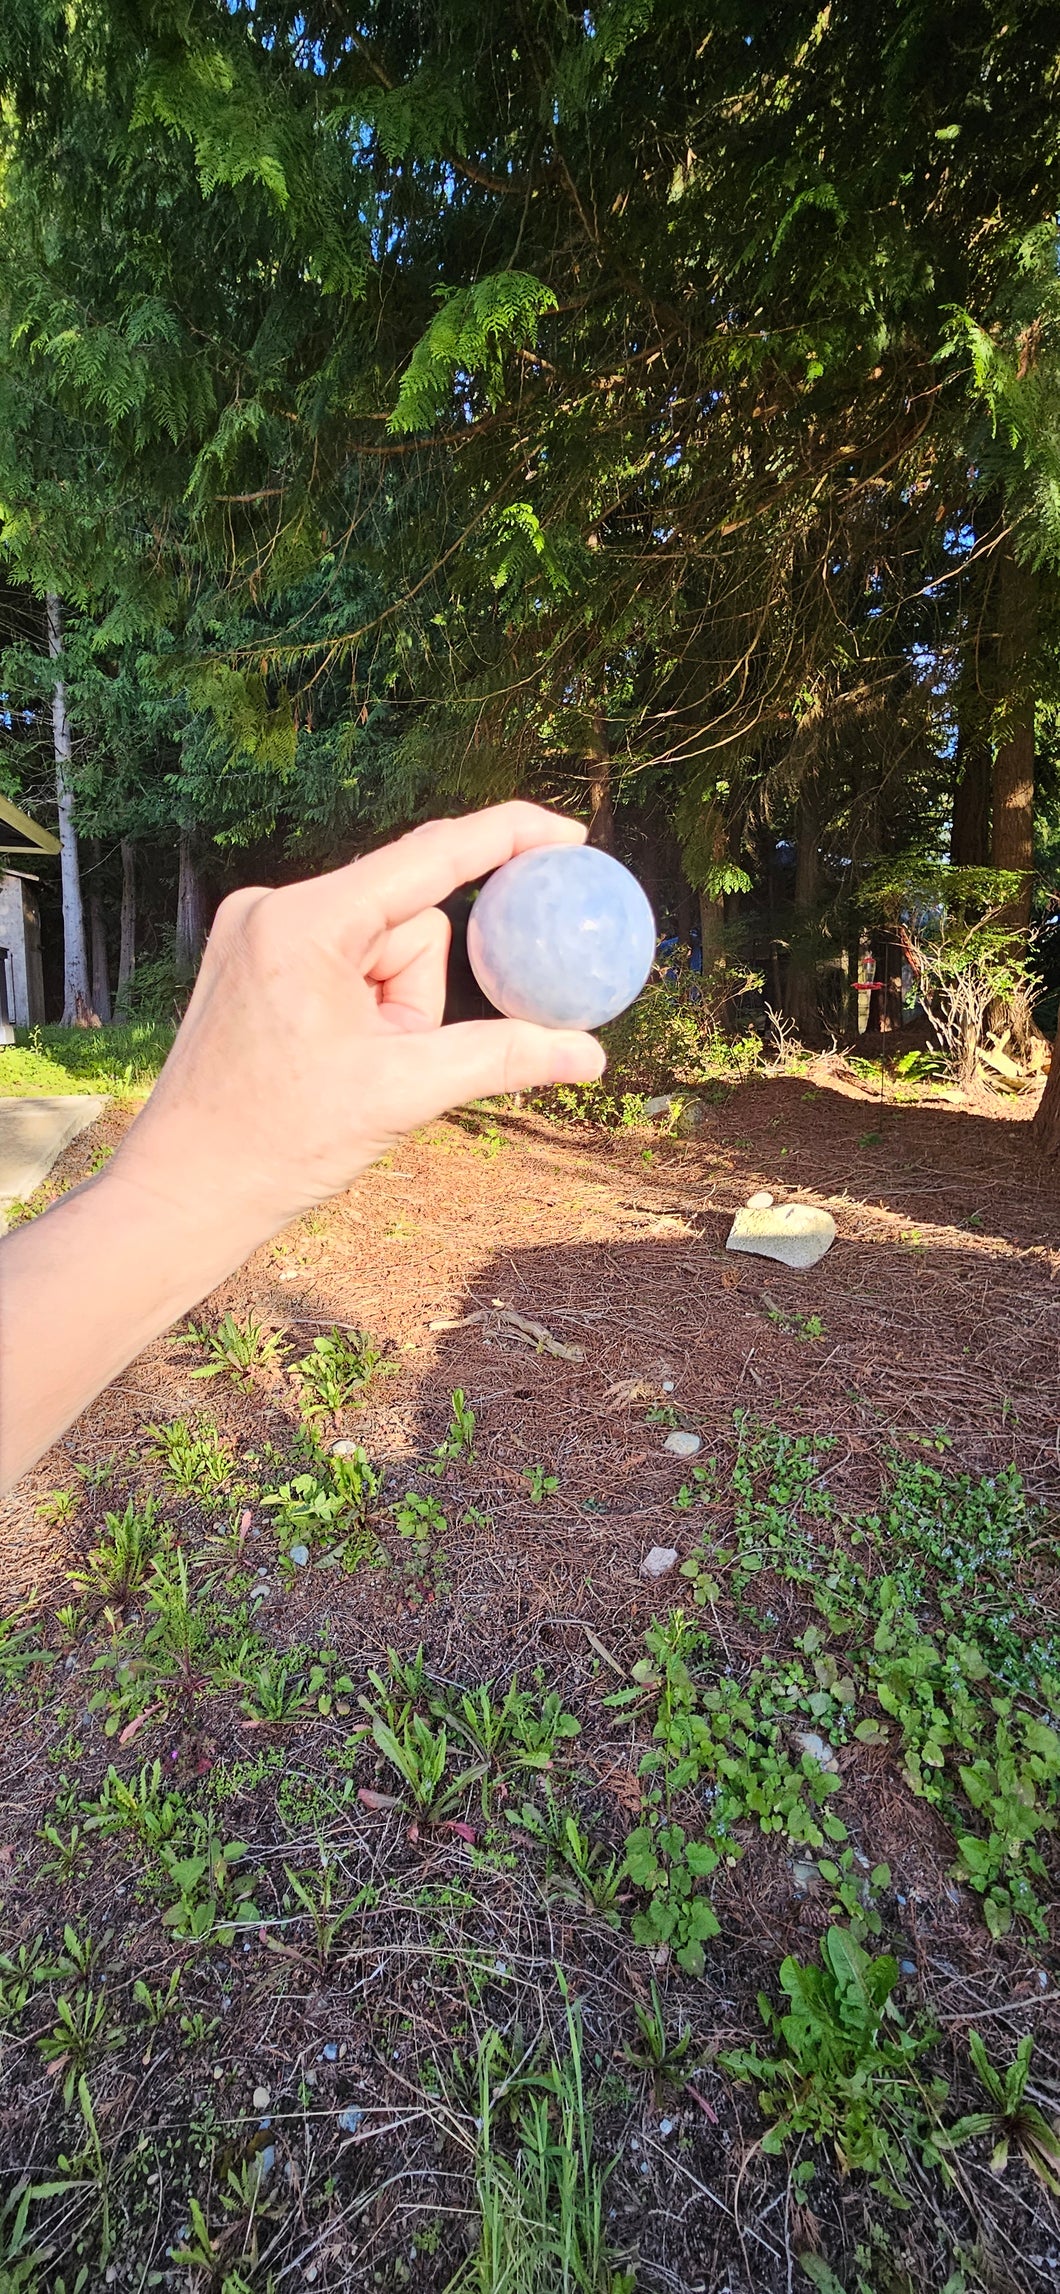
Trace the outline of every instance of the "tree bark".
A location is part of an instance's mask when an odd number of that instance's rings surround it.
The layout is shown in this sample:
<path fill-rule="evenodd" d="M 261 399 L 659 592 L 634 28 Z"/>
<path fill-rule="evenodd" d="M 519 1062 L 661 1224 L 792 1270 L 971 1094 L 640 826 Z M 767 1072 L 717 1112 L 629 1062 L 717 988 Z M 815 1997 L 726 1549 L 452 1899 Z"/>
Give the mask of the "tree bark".
<path fill-rule="evenodd" d="M 884 927 L 873 932 L 871 937 L 874 985 L 870 999 L 868 1030 L 884 1034 L 898 1032 L 903 1026 L 903 992 L 901 947 L 894 934 Z"/>
<path fill-rule="evenodd" d="M 614 817 L 610 751 L 607 739 L 606 724 L 602 712 L 594 711 L 588 747 L 588 759 L 590 778 L 590 814 L 589 843 L 612 854 L 615 843 Z"/>
<path fill-rule="evenodd" d="M 121 842 L 122 880 L 119 956 L 116 1002 L 116 1010 L 122 1014 L 128 1009 L 135 972 L 136 900 L 135 845 L 131 839 L 123 838 Z"/>
<path fill-rule="evenodd" d="M 93 839 L 91 845 L 92 872 L 89 899 L 89 932 L 91 955 L 91 978 L 93 1007 L 102 1025 L 111 1025 L 112 1016 L 105 921 L 102 901 L 98 885 L 98 873 L 102 857 L 99 839 Z"/>
<path fill-rule="evenodd" d="M 984 868 L 991 864 L 991 759 L 989 743 L 985 738 L 958 734 L 950 855 L 952 866 Z"/>
<path fill-rule="evenodd" d="M 1032 1134 L 1036 1145 L 1043 1154 L 1054 1159 L 1060 1152 L 1060 1025 L 1058 1025 L 1057 1036 L 1054 1043 L 1050 1068 L 1046 1079 L 1044 1091 L 1032 1124 Z"/>
<path fill-rule="evenodd" d="M 175 967 L 178 980 L 185 983 L 193 980 L 198 968 L 205 939 L 205 895 L 197 857 L 194 826 L 186 826 L 180 831 L 175 957 Z"/>
<path fill-rule="evenodd" d="M 57 672 L 52 694 L 52 715 L 58 818 L 64 960 L 64 997 L 61 1024 L 65 1026 L 86 1026 L 98 1023 L 92 1009 L 77 835 L 74 823 L 74 801 L 72 781 L 72 752 L 64 679 Z M 49 655 L 53 661 L 61 660 L 63 649 L 62 608 L 57 594 L 46 593 L 46 623 Z"/>
<path fill-rule="evenodd" d="M 1000 628 L 998 652 L 1002 686 L 1001 705 L 997 715 L 993 784 L 992 867 L 1021 874 L 1021 891 L 1001 921 L 1012 920 L 1014 941 L 1025 949 L 1030 918 L 1033 883 L 1033 827 L 1035 784 L 1034 700 L 1026 691 L 1026 661 L 1036 639 L 1036 590 L 1033 576 L 1016 562 L 1009 547 L 1001 564 L 999 607 Z"/>

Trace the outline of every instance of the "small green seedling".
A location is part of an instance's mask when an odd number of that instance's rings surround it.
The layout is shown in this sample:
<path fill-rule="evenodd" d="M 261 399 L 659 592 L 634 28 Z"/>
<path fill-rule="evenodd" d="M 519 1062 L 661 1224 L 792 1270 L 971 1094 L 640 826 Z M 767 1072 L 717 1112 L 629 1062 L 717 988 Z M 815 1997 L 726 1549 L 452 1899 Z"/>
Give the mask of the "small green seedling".
<path fill-rule="evenodd" d="M 558 1476 L 548 1473 L 543 1465 L 536 1464 L 525 1470 L 524 1477 L 528 1485 L 527 1494 L 531 1503 L 539 1506 L 546 1496 L 556 1493 L 559 1487 Z"/>

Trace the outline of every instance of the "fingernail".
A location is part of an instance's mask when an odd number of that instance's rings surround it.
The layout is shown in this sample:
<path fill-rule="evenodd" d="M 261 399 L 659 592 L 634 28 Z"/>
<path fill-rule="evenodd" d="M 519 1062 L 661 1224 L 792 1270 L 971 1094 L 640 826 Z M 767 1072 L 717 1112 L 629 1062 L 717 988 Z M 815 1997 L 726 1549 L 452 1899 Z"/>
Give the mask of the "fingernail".
<path fill-rule="evenodd" d="M 603 1073 L 606 1066 L 606 1054 L 602 1046 L 591 1036 L 579 1033 L 565 1035 L 557 1034 L 552 1048 L 551 1064 L 555 1082 L 587 1082 L 598 1079 Z"/>

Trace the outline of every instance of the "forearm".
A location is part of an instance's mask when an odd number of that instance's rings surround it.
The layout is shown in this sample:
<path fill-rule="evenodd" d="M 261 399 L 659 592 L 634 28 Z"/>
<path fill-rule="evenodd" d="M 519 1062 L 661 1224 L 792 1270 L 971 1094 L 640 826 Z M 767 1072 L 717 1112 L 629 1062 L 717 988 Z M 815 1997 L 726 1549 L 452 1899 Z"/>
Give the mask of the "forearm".
<path fill-rule="evenodd" d="M 112 1166 L 0 1242 L 0 1489 L 9 1487 L 51 1445 L 92 1398 L 140 1352 L 238 1265 L 265 1236 L 227 1199 L 221 1217 L 209 1201 L 184 1201 L 125 1168 L 120 1155 Z"/>

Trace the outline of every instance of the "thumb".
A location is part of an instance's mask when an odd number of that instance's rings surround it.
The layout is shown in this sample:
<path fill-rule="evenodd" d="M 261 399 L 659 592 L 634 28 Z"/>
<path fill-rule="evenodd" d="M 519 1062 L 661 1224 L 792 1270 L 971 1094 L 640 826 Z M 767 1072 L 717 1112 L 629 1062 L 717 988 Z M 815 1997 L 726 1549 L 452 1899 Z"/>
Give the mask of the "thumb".
<path fill-rule="evenodd" d="M 581 1031 L 550 1029 L 522 1021 L 488 1020 L 453 1024 L 416 1039 L 418 1095 L 422 1095 L 424 1114 L 437 1114 L 468 1101 L 555 1083 L 589 1082 L 600 1078 L 606 1066 L 606 1053 L 594 1037 Z"/>

